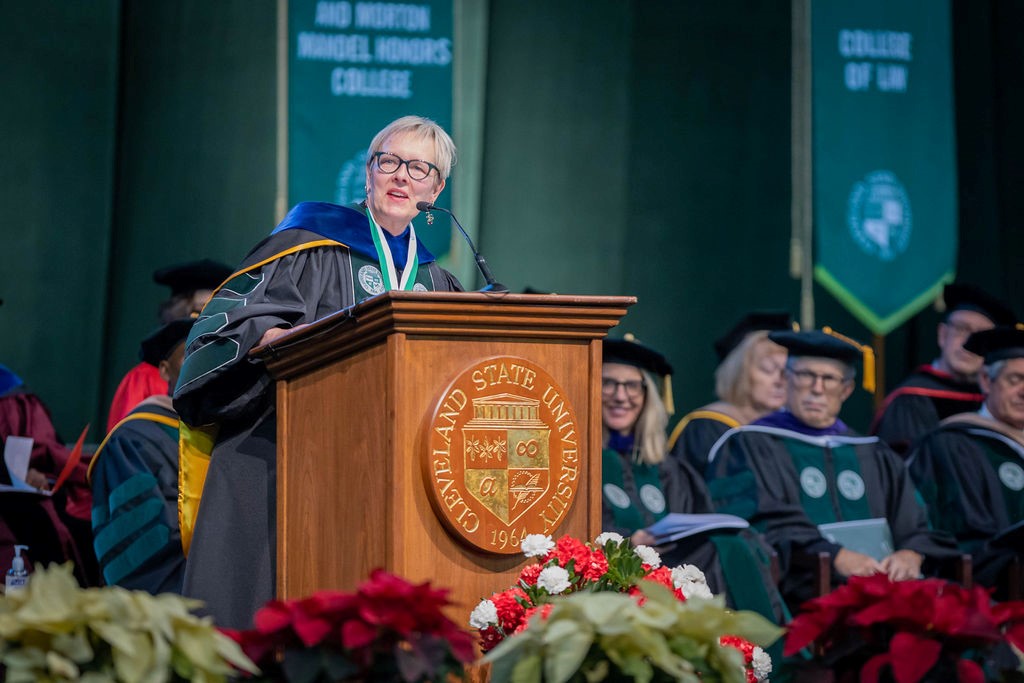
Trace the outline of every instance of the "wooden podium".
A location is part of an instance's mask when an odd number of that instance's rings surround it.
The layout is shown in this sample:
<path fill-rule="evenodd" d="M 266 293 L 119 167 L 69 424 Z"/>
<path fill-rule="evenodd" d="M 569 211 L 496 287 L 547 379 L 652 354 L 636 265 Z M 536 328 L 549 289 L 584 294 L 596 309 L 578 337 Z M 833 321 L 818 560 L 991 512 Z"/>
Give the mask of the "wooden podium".
<path fill-rule="evenodd" d="M 535 375 L 547 373 L 567 405 L 573 407 L 579 435 L 579 462 L 576 494 L 552 534 L 556 538 L 567 533 L 588 540 L 600 532 L 601 507 L 599 455 L 601 447 L 600 385 L 601 341 L 636 298 L 615 297 L 392 291 L 295 332 L 258 351 L 277 383 L 278 433 L 277 500 L 277 595 L 287 600 L 323 589 L 352 589 L 377 566 L 416 582 L 426 581 L 452 589 L 452 617 L 464 623 L 477 601 L 511 585 L 524 562 L 513 533 L 497 551 L 479 547 L 456 533 L 474 526 L 475 537 L 496 545 L 500 535 L 472 521 L 464 502 L 471 501 L 463 481 L 449 482 L 440 505 L 432 489 L 444 468 L 432 443 L 448 433 L 435 422 L 448 414 L 440 406 L 461 372 L 482 386 L 500 374 L 479 372 L 492 359 L 517 359 Z M 490 390 L 507 402 L 520 400 L 497 386 Z M 566 480 L 575 476 L 578 467 L 565 465 Z M 476 405 L 479 414 L 492 408 Z M 549 403 L 555 390 L 544 393 Z"/>

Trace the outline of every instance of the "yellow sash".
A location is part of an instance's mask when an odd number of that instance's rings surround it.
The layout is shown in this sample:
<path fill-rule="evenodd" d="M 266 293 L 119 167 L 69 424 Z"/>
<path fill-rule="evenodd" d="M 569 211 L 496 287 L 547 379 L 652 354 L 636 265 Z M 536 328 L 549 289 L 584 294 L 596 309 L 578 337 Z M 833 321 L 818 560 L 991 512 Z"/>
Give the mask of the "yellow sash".
<path fill-rule="evenodd" d="M 692 421 L 696 419 L 708 419 L 720 422 L 731 428 L 741 427 L 741 423 L 733 417 L 722 412 L 713 410 L 699 409 L 684 416 L 674 428 L 668 440 L 668 449 L 671 450 L 681 435 L 686 426 Z"/>
<path fill-rule="evenodd" d="M 151 421 L 163 424 L 176 429 L 179 425 L 178 419 L 155 413 L 139 412 L 137 413 L 131 413 L 116 424 L 108 433 L 104 438 L 96 450 L 89 464 L 86 476 L 87 480 L 91 485 L 91 477 L 96 463 L 101 453 L 108 442 L 112 434 L 119 428 L 128 421 L 142 419 Z"/>
<path fill-rule="evenodd" d="M 182 422 L 179 429 L 179 462 L 178 512 L 183 554 L 188 555 L 213 447 L 218 431 L 217 425 L 207 425 L 199 427 L 191 427 Z"/>

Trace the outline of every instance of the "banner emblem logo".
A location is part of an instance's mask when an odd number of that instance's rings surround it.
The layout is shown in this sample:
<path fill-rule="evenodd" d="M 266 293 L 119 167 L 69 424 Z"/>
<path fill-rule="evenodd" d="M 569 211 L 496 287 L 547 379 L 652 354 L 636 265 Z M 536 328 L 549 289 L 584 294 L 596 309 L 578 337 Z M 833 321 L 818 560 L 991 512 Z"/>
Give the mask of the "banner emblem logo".
<path fill-rule="evenodd" d="M 438 516 L 451 534 L 482 550 L 500 554 L 519 554 L 521 540 L 528 534 L 550 534 L 558 528 L 575 499 L 580 474 L 579 431 L 574 409 L 562 390 L 546 371 L 524 358 L 505 356 L 478 362 L 459 374 L 436 403 L 429 431 L 429 451 L 423 465 L 429 497 Z"/>
<path fill-rule="evenodd" d="M 847 208 L 847 226 L 856 244 L 867 254 L 883 261 L 891 261 L 907 250 L 912 230 L 912 212 L 908 196 L 903 186 L 892 172 L 881 170 L 870 173 L 862 180 L 854 184 L 848 197 Z"/>
<path fill-rule="evenodd" d="M 336 184 L 334 202 L 342 206 L 347 206 L 360 202 L 366 198 L 366 172 L 367 150 L 364 149 L 343 163 L 336 176 Z"/>

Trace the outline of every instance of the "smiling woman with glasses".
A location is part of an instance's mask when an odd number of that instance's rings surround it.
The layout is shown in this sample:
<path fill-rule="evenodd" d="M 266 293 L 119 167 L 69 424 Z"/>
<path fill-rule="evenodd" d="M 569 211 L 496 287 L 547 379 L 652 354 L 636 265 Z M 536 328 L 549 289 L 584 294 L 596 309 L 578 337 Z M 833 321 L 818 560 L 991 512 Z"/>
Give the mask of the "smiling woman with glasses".
<path fill-rule="evenodd" d="M 617 531 L 640 544 L 653 542 L 644 529 L 670 511 L 687 512 L 708 502 L 690 480 L 700 479 L 692 470 L 679 468 L 672 460 L 666 461 L 666 429 L 669 413 L 658 390 L 659 382 L 667 386 L 672 367 L 661 354 L 630 339 L 604 341 L 601 390 L 604 440 L 603 462 L 603 531 Z"/>
<path fill-rule="evenodd" d="M 183 592 L 204 601 L 219 625 L 240 628 L 250 625 L 254 611 L 273 596 L 275 583 L 276 530 L 276 386 L 263 364 L 250 360 L 249 352 L 256 347 L 277 344 L 281 336 L 389 290 L 450 291 L 463 289 L 454 276 L 442 268 L 417 237 L 412 220 L 418 215 L 417 202 L 434 202 L 444 188 L 455 159 L 455 147 L 449 135 L 433 120 L 407 115 L 388 124 L 370 142 L 366 165 L 366 200 L 350 207 L 321 202 L 304 202 L 295 206 L 275 229 L 253 249 L 213 297 L 193 326 L 174 400 L 184 426 L 182 463 L 210 462 L 205 478 L 185 481 L 185 500 L 202 501 L 183 514 L 182 539 L 188 553 Z M 352 449 L 347 458 L 373 457 L 372 453 Z M 339 397 L 342 403 L 359 397 Z"/>

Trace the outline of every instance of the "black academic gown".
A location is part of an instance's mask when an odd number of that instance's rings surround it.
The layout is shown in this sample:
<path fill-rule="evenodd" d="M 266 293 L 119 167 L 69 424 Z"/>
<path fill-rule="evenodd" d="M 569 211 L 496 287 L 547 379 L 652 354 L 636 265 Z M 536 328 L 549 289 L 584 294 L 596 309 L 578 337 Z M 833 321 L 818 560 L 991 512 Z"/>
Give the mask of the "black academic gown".
<path fill-rule="evenodd" d="M 680 420 L 669 439 L 669 447 L 671 455 L 678 460 L 686 463 L 699 473 L 703 473 L 707 465 L 708 454 L 715 443 L 730 429 L 740 426 L 740 422 L 730 415 L 714 408 L 717 404 L 713 404 L 689 413 Z"/>
<path fill-rule="evenodd" d="M 872 422 L 871 433 L 878 436 L 900 455 L 905 456 L 912 450 L 915 441 L 937 428 L 940 421 L 953 415 L 979 410 L 984 397 L 977 382 L 962 382 L 930 365 L 925 365 L 918 368 L 892 392 L 887 396 Z"/>
<path fill-rule="evenodd" d="M 194 325 L 187 342 L 186 356 L 175 394 L 175 406 L 185 423 L 194 426 L 216 424 L 218 430 L 185 570 L 184 594 L 204 601 L 220 627 L 248 628 L 255 611 L 274 595 L 276 577 L 276 419 L 274 383 L 261 362 L 247 356 L 268 329 L 314 322 L 373 295 L 366 283 L 380 277 L 376 256 L 367 254 L 368 222 L 358 211 L 330 204 L 308 203 L 297 206 L 275 232 L 252 250 L 232 277 L 216 291 Z M 462 290 L 456 278 L 440 267 L 421 246 L 416 289 L 436 291 Z M 299 227 L 282 230 L 287 225 L 309 225 L 309 230 Z"/>
<path fill-rule="evenodd" d="M 929 531 L 925 509 L 917 499 L 915 490 L 901 459 L 875 437 L 858 437 L 851 432 L 844 436 L 811 437 L 791 430 L 750 425 L 731 430 L 711 453 L 707 476 L 714 503 L 719 511 L 743 516 L 765 535 L 766 539 L 778 552 L 783 573 L 782 594 L 792 609 L 814 596 L 813 571 L 793 561 L 794 557 L 826 552 L 834 559 L 841 547 L 823 538 L 817 524 L 885 517 L 891 530 L 895 549 L 915 550 L 925 556 L 927 570 L 932 561 L 954 557 L 958 553 L 951 538 Z M 791 450 L 796 442 L 821 453 L 816 468 L 824 475 L 818 482 L 825 487 L 819 496 L 830 508 L 829 519 L 811 519 L 801 494 L 801 473 L 797 470 Z M 841 444 L 853 448 L 861 482 L 858 486 L 841 486 L 843 472 L 835 471 L 832 449 Z M 840 496 L 847 496 L 865 511 L 863 516 L 851 516 Z M 841 579 L 832 571 L 833 581 L 837 585 Z"/>
<path fill-rule="evenodd" d="M 690 466 L 667 458 L 657 465 L 647 465 L 634 462 L 631 456 L 605 448 L 604 457 L 615 457 L 620 461 L 623 478 L 621 484 L 611 481 L 607 474 L 608 468 L 603 468 L 602 530 L 614 532 L 628 538 L 640 528 L 649 526 L 669 512 L 698 514 L 713 512 L 712 504 L 702 479 Z M 624 526 L 616 521 L 615 508 L 623 499 L 609 494 L 609 486 L 617 486 L 628 498 L 629 506 L 638 513 L 642 521 L 642 526 Z M 641 496 L 636 476 L 637 470 L 650 470 L 656 472 L 662 497 L 653 496 L 657 501 L 652 504 L 652 496 Z"/>
<path fill-rule="evenodd" d="M 704 571 L 710 590 L 715 594 L 725 594 L 728 603 L 735 608 L 757 611 L 774 622 L 781 624 L 784 616 L 780 598 L 771 575 L 771 551 L 759 534 L 749 530 L 718 530 L 684 538 L 658 548 L 664 565 L 672 567 L 690 563 Z M 623 481 L 612 481 L 607 474 L 611 468 L 602 467 L 602 531 L 615 531 L 627 539 L 640 528 L 646 528 L 668 513 L 703 514 L 715 512 L 704 480 L 693 468 L 670 457 L 656 465 L 636 464 L 631 456 L 606 448 L 602 457 L 618 459 Z M 624 526 L 617 522 L 614 508 L 627 503 L 622 493 L 628 498 L 628 506 L 642 518 L 642 526 Z M 643 470 L 656 471 L 662 497 L 648 491 L 641 495 L 637 474 Z M 619 493 L 608 492 L 609 484 L 619 489 Z"/>
<path fill-rule="evenodd" d="M 178 520 L 178 416 L 171 407 L 169 396 L 154 396 L 144 400 L 116 425 L 92 458 L 88 472 L 93 494 L 93 515 L 94 546 L 106 584 L 154 593 L 181 592 L 185 565 Z"/>
<path fill-rule="evenodd" d="M 909 471 L 924 499 L 933 525 L 954 535 L 962 550 L 972 555 L 974 579 L 983 586 L 996 587 L 1003 570 L 1015 554 L 1024 553 L 1024 548 L 1001 547 L 991 542 L 998 534 L 1024 519 L 1024 435 L 1014 433 L 1005 426 L 974 413 L 950 417 L 921 441 L 908 460 Z"/>

